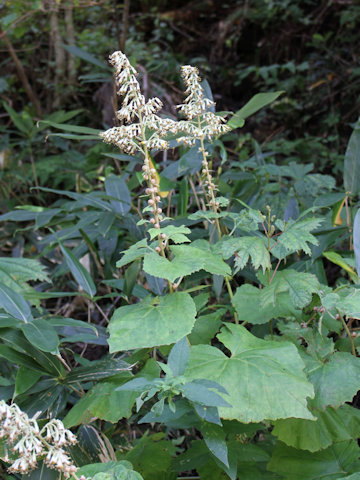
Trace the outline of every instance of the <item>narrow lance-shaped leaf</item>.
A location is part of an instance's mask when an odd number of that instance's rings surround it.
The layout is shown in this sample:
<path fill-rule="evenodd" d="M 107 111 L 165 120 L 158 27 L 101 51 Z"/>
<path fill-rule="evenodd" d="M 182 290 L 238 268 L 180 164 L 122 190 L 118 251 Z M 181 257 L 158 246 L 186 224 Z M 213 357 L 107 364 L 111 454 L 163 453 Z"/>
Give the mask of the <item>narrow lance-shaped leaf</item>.
<path fill-rule="evenodd" d="M 353 231 L 353 235 L 354 251 L 355 255 L 357 272 L 358 276 L 360 276 L 360 209 L 359 209 L 356 214 L 354 221 Z"/>
<path fill-rule="evenodd" d="M 211 453 L 218 459 L 227 467 L 229 467 L 228 455 L 228 451 L 225 438 L 225 433 L 221 427 L 217 425 L 211 423 L 205 422 L 201 429 L 202 434 L 205 442 Z"/>
<path fill-rule="evenodd" d="M 67 264 L 70 270 L 78 284 L 82 289 L 92 297 L 96 294 L 96 288 L 94 283 L 89 273 L 83 266 L 79 261 L 73 254 L 72 252 L 60 243 L 60 247 L 62 251 Z"/>
<path fill-rule="evenodd" d="M 183 374 L 185 370 L 189 360 L 190 355 L 190 351 L 188 341 L 186 337 L 184 337 L 175 344 L 172 349 L 169 355 L 168 360 L 168 365 L 171 369 L 173 376 L 178 376 Z"/>
<path fill-rule="evenodd" d="M 4 309 L 8 313 L 17 319 L 25 323 L 32 320 L 31 310 L 29 305 L 23 298 L 20 294 L 9 288 L 5 284 L 0 283 L 0 307 Z"/>
<path fill-rule="evenodd" d="M 34 346 L 45 352 L 56 354 L 58 353 L 59 338 L 53 326 L 43 319 L 39 318 L 32 321 L 22 326 L 22 330 L 25 336 L 30 343 Z"/>
<path fill-rule="evenodd" d="M 241 109 L 237 111 L 227 123 L 227 126 L 233 129 L 244 126 L 244 120 L 248 117 L 252 115 L 262 108 L 268 105 L 277 99 L 284 91 L 273 92 L 259 93 L 250 99 Z"/>
<path fill-rule="evenodd" d="M 128 213 L 131 207 L 131 199 L 130 192 L 124 178 L 112 174 L 107 176 L 105 180 L 105 189 L 107 194 L 112 197 L 117 198 L 118 200 L 110 200 L 110 202 L 113 207 L 115 211 L 121 215 Z"/>

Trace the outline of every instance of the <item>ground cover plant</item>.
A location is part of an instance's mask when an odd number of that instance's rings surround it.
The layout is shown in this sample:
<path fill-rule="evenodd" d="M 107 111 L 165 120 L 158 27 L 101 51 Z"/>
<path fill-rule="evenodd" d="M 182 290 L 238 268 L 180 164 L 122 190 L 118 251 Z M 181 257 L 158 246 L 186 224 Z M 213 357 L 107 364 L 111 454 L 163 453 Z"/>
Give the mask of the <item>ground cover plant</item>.
<path fill-rule="evenodd" d="M 9 404 L 1 403 L 1 459 L 16 478 L 76 478 L 111 479 L 242 478 L 317 479 L 360 478 L 358 444 L 360 418 L 356 398 L 360 377 L 358 325 L 360 306 L 358 285 L 359 233 L 357 209 L 360 170 L 359 131 L 355 124 L 344 159 L 344 187 L 338 188 L 333 177 L 312 172 L 313 165 L 295 163 L 277 164 L 277 151 L 255 148 L 255 155 L 233 161 L 231 155 L 236 129 L 242 127 L 248 117 L 281 97 L 282 91 L 257 95 L 237 113 L 216 112 L 209 84 L 200 82 L 198 69 L 190 65 L 181 68 L 186 97 L 178 108 L 179 119 L 162 115 L 160 99 L 143 97 L 135 66 L 119 51 L 111 56 L 120 97 L 119 119 L 122 124 L 99 134 L 110 146 L 99 144 L 98 151 L 106 154 L 103 168 L 96 175 L 96 188 L 81 180 L 65 189 L 36 188 L 39 206 L 24 205 L 1 216 L 4 227 L 4 244 L 15 237 L 20 245 L 23 238 L 38 254 L 36 259 L 18 256 L 0 258 L 1 345 L 1 396 Z M 72 115 L 42 120 L 38 127 L 71 133 L 55 133 L 62 139 L 92 140 L 100 132 L 66 123 Z M 72 319 L 72 302 L 62 306 L 58 299 L 75 297 L 84 317 Z M 45 206 L 41 200 L 41 194 L 53 194 L 53 205 Z M 25 120 L 9 109 L 17 128 Z M 107 164 L 109 158 L 116 160 L 116 170 Z M 329 275 L 329 265 L 334 265 L 336 276 Z"/>

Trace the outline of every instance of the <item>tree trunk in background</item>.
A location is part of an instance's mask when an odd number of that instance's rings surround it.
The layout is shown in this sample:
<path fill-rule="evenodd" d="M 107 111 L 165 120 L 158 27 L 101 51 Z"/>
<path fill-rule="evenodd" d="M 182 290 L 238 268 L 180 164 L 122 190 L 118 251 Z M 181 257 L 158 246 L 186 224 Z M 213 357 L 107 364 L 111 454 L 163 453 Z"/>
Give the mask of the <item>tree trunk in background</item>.
<path fill-rule="evenodd" d="M 54 0 L 49 0 L 50 8 L 50 39 L 53 46 L 55 57 L 55 76 L 54 80 L 55 86 L 55 95 L 53 103 L 53 108 L 58 108 L 61 102 L 60 85 L 59 85 L 64 76 L 66 64 L 65 53 L 64 49 L 62 46 L 63 41 L 60 30 L 59 25 L 59 20 L 58 16 L 59 10 L 59 4 Z"/>
<path fill-rule="evenodd" d="M 126 0 L 124 1 L 123 12 L 123 17 L 122 34 L 120 42 L 120 50 L 125 53 L 125 48 L 128 30 L 129 15 L 130 1 L 131 0 Z"/>
<path fill-rule="evenodd" d="M 13 60 L 16 68 L 19 79 L 22 83 L 28 97 L 34 106 L 36 114 L 40 119 L 42 115 L 41 107 L 37 97 L 31 87 L 24 69 L 19 59 L 13 46 L 5 32 L 3 33 L 0 25 L 0 31 L 3 35 L 4 40 L 9 53 Z"/>
<path fill-rule="evenodd" d="M 75 45 L 75 33 L 73 19 L 73 10 L 74 6 L 73 4 L 73 0 L 69 0 L 65 8 L 65 22 L 66 36 L 67 44 L 71 45 Z M 75 56 L 68 53 L 67 56 L 67 63 L 68 83 L 72 85 L 75 83 L 76 77 L 76 73 Z"/>

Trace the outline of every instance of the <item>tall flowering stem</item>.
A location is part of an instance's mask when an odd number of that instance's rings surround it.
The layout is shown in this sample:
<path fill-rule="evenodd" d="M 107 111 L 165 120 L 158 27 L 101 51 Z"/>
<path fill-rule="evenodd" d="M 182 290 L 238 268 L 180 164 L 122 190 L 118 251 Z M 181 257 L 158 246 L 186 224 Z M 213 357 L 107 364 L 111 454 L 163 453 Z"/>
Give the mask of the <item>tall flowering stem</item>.
<path fill-rule="evenodd" d="M 208 200 L 208 204 L 215 214 L 215 223 L 219 239 L 222 237 L 221 229 L 217 215 L 220 206 L 216 199 L 216 186 L 213 179 L 208 160 L 209 154 L 205 148 L 205 139 L 212 140 L 214 136 L 224 133 L 230 129 L 225 124 L 225 119 L 210 111 L 209 108 L 214 107 L 215 103 L 210 99 L 205 97 L 203 88 L 200 83 L 199 70 L 195 67 L 187 65 L 182 67 L 182 75 L 186 88 L 185 93 L 187 96 L 183 104 L 178 106 L 180 112 L 186 116 L 188 122 L 179 122 L 187 136 L 178 140 L 193 146 L 198 139 L 200 143 L 200 151 L 202 155 L 202 173 L 205 177 L 206 195 Z M 233 294 L 229 278 L 225 276 L 225 281 L 230 298 L 232 300 Z M 235 322 L 238 323 L 238 318 L 235 312 Z"/>
<path fill-rule="evenodd" d="M 155 229 L 159 229 L 157 252 L 165 257 L 166 236 L 160 232 L 160 225 L 163 219 L 157 172 L 152 162 L 149 150 L 153 149 L 164 150 L 168 148 L 168 143 L 164 138 L 168 132 L 177 133 L 178 125 L 174 120 L 161 118 L 157 114 L 162 107 L 162 102 L 156 97 L 146 101 L 137 79 L 137 72 L 123 53 L 117 50 L 110 57 L 110 62 L 115 68 L 115 75 L 118 88 L 118 94 L 123 97 L 122 106 L 117 113 L 118 118 L 126 124 L 111 128 L 100 135 L 105 142 L 117 145 L 123 151 L 130 154 L 141 153 L 144 159 L 143 169 L 143 177 L 147 184 L 145 192 L 149 197 L 147 211 L 151 211 L 149 221 Z M 173 286 L 169 282 L 170 292 Z"/>
<path fill-rule="evenodd" d="M 35 418 L 29 418 L 27 414 L 21 410 L 16 404 L 8 405 L 3 401 L 0 401 L 0 439 L 5 439 L 10 451 L 5 450 L 6 453 L 2 460 L 11 464 L 8 470 L 12 473 L 17 473 L 26 474 L 30 471 L 36 468 L 38 460 L 43 459 L 45 464 L 50 468 L 58 470 L 66 478 L 72 477 L 79 480 L 76 474 L 77 468 L 72 462 L 64 447 L 75 444 L 77 441 L 75 436 L 71 431 L 66 429 L 61 421 L 57 419 L 52 419 L 40 430 Z M 14 455 L 18 458 L 13 459 Z"/>

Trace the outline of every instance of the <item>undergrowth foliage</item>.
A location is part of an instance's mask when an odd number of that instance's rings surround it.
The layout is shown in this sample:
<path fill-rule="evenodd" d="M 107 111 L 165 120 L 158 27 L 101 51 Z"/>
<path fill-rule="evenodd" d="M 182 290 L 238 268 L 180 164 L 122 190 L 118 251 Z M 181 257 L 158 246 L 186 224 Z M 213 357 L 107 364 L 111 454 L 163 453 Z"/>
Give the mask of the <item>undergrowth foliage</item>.
<path fill-rule="evenodd" d="M 360 433 L 360 414 L 353 399 L 360 385 L 359 339 L 360 300 L 358 270 L 360 250 L 358 216 L 352 218 L 359 188 L 353 178 L 360 178 L 359 129 L 354 130 L 345 159 L 345 191 L 336 191 L 331 176 L 310 173 L 311 167 L 297 164 L 281 165 L 265 161 L 265 154 L 223 167 L 228 158 L 227 144 L 247 117 L 273 101 L 282 93 L 259 94 L 226 122 L 226 112 L 216 113 L 210 89 L 194 66 L 181 67 L 186 99 L 178 107 L 180 119 L 161 117 L 162 101 L 144 98 L 135 68 L 121 51 L 110 56 L 122 105 L 117 115 L 122 124 L 99 134 L 106 143 L 120 147 L 121 153 L 106 153 L 124 164 L 121 176 L 108 172 L 103 179 L 105 191 L 74 192 L 38 188 L 61 196 L 52 207 L 23 208 L 1 216 L 7 222 L 35 220 L 40 256 L 48 265 L 55 285 L 71 273 L 67 292 L 53 291 L 47 274 L 37 260 L 0 258 L 0 356 L 5 359 L 1 372 L 2 397 L 12 403 L 0 402 L 0 455 L 10 472 L 25 473 L 36 467 L 37 478 L 50 478 L 56 468 L 62 477 L 90 478 L 94 480 L 199 478 L 204 479 L 358 479 L 360 474 L 359 449 L 356 440 Z M 88 321 L 72 318 L 45 301 L 77 294 L 88 314 Z M 323 259 L 342 268 L 343 275 L 336 285 L 328 284 Z M 86 358 L 85 351 L 91 344 L 102 348 L 101 359 Z M 86 136 L 94 132 L 73 130 Z M 93 321 L 96 312 L 103 320 Z M 76 429 L 76 436 L 67 429 Z"/>

